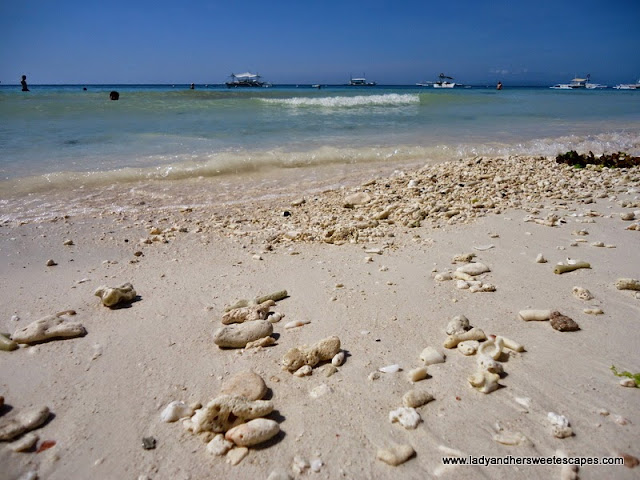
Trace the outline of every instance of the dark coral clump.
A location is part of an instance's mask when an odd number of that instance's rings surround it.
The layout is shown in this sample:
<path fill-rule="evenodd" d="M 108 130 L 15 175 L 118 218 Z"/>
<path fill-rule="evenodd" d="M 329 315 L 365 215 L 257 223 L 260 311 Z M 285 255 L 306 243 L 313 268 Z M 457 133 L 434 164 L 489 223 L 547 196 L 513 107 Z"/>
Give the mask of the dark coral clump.
<path fill-rule="evenodd" d="M 596 157 L 590 150 L 587 154 L 578 154 L 576 151 L 572 150 L 562 154 L 557 155 L 556 160 L 557 163 L 564 163 L 577 168 L 583 168 L 587 165 L 594 165 L 611 168 L 630 168 L 636 166 L 640 166 L 640 157 L 634 157 L 623 152 L 619 152 L 610 154 L 605 154 Z"/>

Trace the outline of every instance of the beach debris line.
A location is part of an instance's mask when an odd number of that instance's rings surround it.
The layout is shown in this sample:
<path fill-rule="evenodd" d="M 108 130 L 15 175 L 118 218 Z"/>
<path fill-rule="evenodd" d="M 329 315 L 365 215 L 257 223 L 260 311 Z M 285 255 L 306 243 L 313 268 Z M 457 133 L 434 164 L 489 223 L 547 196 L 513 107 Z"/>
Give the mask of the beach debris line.
<path fill-rule="evenodd" d="M 53 339 L 57 339 L 72 338 L 86 335 L 86 330 L 81 323 L 68 321 L 63 317 L 66 315 L 75 315 L 75 310 L 67 310 L 55 314 L 46 316 L 29 324 L 25 327 L 16 331 L 12 336 L 12 340 L 17 343 L 24 344 L 31 344 Z"/>

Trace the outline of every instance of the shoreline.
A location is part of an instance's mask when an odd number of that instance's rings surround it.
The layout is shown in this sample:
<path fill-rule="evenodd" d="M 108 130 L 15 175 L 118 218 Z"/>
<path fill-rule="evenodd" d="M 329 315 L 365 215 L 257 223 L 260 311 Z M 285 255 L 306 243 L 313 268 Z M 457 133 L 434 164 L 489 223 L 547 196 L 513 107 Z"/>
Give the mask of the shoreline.
<path fill-rule="evenodd" d="M 420 166 L 344 172 L 339 183 L 310 178 L 311 194 L 304 194 L 303 184 L 264 184 L 241 191 L 242 183 L 231 184 L 217 197 L 232 196 L 239 201 L 199 204 L 197 192 L 185 192 L 180 203 L 163 190 L 111 195 L 130 210 L 114 209 L 102 194 L 86 199 L 90 213 L 32 223 L 2 223 L 0 241 L 4 317 L 0 330 L 12 332 L 43 316 L 71 308 L 88 331 L 85 337 L 48 342 L 0 354 L 4 373 L 0 393 L 15 412 L 45 403 L 55 415 L 36 434 L 57 444 L 44 452 L 12 453 L 0 443 L 0 461 L 14 477 L 36 470 L 40 478 L 199 478 L 209 475 L 266 479 L 272 471 L 286 471 L 291 478 L 479 478 L 510 478 L 525 471 L 530 478 L 561 478 L 561 467 L 442 467 L 442 455 L 549 456 L 560 450 L 570 456 L 640 456 L 636 388 L 623 388 L 608 367 L 638 372 L 636 321 L 640 312 L 638 294 L 614 288 L 617 277 L 638 278 L 640 231 L 626 229 L 640 219 L 640 169 L 572 169 L 548 159 L 525 157 L 495 159 L 482 157 Z M 205 404 L 218 395 L 224 379 L 249 368 L 266 381 L 282 433 L 233 466 L 208 452 L 203 440 L 180 425 L 160 422 L 160 413 L 171 400 Z M 467 382 L 477 360 L 442 347 L 447 324 L 454 315 L 466 315 L 474 327 L 521 342 L 527 351 L 505 355 L 501 388 L 487 395 L 476 391 Z M 220 350 L 211 340 L 226 306 L 241 298 L 249 298 L 285 288 L 290 295 L 273 308 L 286 317 L 274 326 L 276 345 L 259 349 Z M 281 369 L 282 356 L 291 348 L 313 342 L 337 334 L 348 359 L 330 378 L 314 367 L 312 376 L 299 378 Z M 436 281 L 434 275 L 457 269 L 452 257 L 469 252 L 492 269 L 481 277 L 497 289 L 478 293 L 456 287 L 456 281 Z M 389 422 L 388 413 L 402 405 L 402 394 L 412 389 L 428 390 L 436 400 L 418 409 L 423 421 L 414 431 Z M 100 284 L 116 285 L 131 281 L 140 297 L 127 308 L 109 310 L 92 293 Z M 578 332 L 557 332 L 546 322 L 522 322 L 517 311 L 530 308 L 557 309 L 580 324 Z M 446 363 L 428 367 L 429 378 L 412 384 L 405 375 L 421 364 L 419 354 L 428 345 L 446 352 Z M 395 468 L 375 460 L 376 450 L 395 444 L 411 444 L 416 456 Z M 583 467 L 579 478 L 634 478 L 638 471 L 626 467 Z M 551 434 L 548 411 L 567 416 L 575 435 L 560 440 Z M 552 265 L 568 257 L 588 261 L 592 267 L 556 276 Z M 507 446 L 493 440 L 499 433 L 519 433 L 530 441 Z M 296 456 L 319 465 L 319 472 L 296 473 Z M 575 285 L 588 289 L 596 298 L 586 302 L 571 295 Z M 151 435 L 158 441 L 155 450 L 143 450 L 140 440 Z M 401 372 L 372 375 L 379 367 L 400 364 Z M 604 315 L 584 314 L 587 307 L 602 308 Z M 296 328 L 284 329 L 288 321 L 310 321 Z M 550 261 L 545 264 L 534 261 L 539 252 Z M 621 213 L 634 213 L 636 220 L 622 220 Z"/>

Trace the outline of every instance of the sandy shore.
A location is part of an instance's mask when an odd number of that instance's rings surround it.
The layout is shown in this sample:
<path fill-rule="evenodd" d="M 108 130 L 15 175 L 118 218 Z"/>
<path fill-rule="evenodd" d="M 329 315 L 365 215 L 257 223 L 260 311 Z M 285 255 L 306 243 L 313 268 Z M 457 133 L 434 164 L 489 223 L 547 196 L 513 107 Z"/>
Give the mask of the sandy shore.
<path fill-rule="evenodd" d="M 78 313 L 65 321 L 83 323 L 87 335 L 0 352 L 0 395 L 5 398 L 0 423 L 29 408 L 47 406 L 51 412 L 44 425 L 34 430 L 40 439 L 28 452 L 16 453 L 0 442 L 0 479 L 15 479 L 34 471 L 42 479 L 132 479 L 265 478 L 346 478 L 533 478 L 573 478 L 559 466 L 442 466 L 442 456 L 543 457 L 563 454 L 572 457 L 640 456 L 640 390 L 621 386 L 609 367 L 640 373 L 639 345 L 640 292 L 616 289 L 618 278 L 640 278 L 640 231 L 628 228 L 640 219 L 640 170 L 574 170 L 545 159 L 476 159 L 440 164 L 360 181 L 350 187 L 290 191 L 246 203 L 239 197 L 217 205 L 178 205 L 126 211 L 116 209 L 35 223 L 4 223 L 0 228 L 2 307 L 1 331 L 11 334 L 44 316 L 71 309 Z M 236 466 L 206 450 L 211 435 L 190 433 L 180 422 L 163 423 L 159 415 L 172 400 L 204 405 L 219 396 L 224 380 L 249 369 L 263 377 L 281 433 L 256 447 Z M 227 305 L 283 289 L 290 295 L 270 309 L 286 316 L 273 325 L 275 344 L 264 348 L 220 349 L 212 340 Z M 504 370 L 497 390 L 485 395 L 472 387 L 467 378 L 477 370 L 477 358 L 443 346 L 448 322 L 456 315 L 466 315 L 472 326 L 523 344 L 525 352 L 505 351 L 499 359 Z M 301 378 L 281 369 L 282 359 L 289 349 L 338 335 L 347 360 L 329 377 L 320 365 Z M 454 256 L 470 252 L 491 270 L 476 278 L 496 290 L 473 292 L 455 280 L 437 281 L 436 275 L 455 271 Z M 417 409 L 422 421 L 410 430 L 389 420 L 389 412 L 403 406 L 403 395 L 410 390 L 427 390 L 435 399 Z M 127 282 L 134 286 L 139 297 L 125 308 L 107 309 L 93 293 L 99 285 L 117 286 Z M 524 322 L 517 313 L 526 309 L 556 310 L 578 322 L 580 331 L 558 332 L 546 321 Z M 627 466 L 583 466 L 577 474 L 583 479 L 637 479 L 640 469 Z M 427 379 L 411 383 L 406 373 L 423 365 L 419 354 L 430 345 L 446 354 L 446 362 L 429 366 Z M 410 444 L 416 455 L 395 468 L 375 458 L 378 449 Z M 567 416 L 573 435 L 563 438 L 554 437 L 548 412 Z M 569 259 L 587 261 L 592 268 L 554 275 L 554 266 Z M 595 298 L 585 301 L 572 294 L 573 287 L 587 288 Z M 398 364 L 402 370 L 395 373 L 378 372 L 378 368 Z M 142 448 L 145 436 L 156 439 L 155 449 Z M 517 446 L 498 443 L 495 436 L 517 440 Z M 296 328 L 284 328 L 291 321 L 310 322 Z M 586 314 L 584 309 L 602 309 L 603 315 Z M 36 454 L 45 440 L 56 444 Z M 540 253 L 549 263 L 535 262 Z"/>

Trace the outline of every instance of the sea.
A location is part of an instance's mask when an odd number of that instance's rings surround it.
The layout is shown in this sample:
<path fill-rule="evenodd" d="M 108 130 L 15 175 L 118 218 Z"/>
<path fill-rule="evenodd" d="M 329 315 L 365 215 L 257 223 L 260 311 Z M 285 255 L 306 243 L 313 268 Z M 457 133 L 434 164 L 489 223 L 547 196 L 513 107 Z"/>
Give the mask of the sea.
<path fill-rule="evenodd" d="M 201 204 L 238 201 L 266 196 L 340 186 L 365 172 L 391 172 L 414 165 L 479 156 L 548 156 L 573 150 L 598 154 L 621 151 L 640 156 L 640 91 L 620 90 L 554 90 L 544 87 L 506 87 L 498 92 L 494 86 L 448 89 L 413 86 L 379 86 L 369 87 L 292 85 L 229 89 L 222 85 L 138 85 L 30 85 L 30 92 L 21 92 L 18 86 L 1 85 L 0 90 L 0 222 L 35 221 L 63 215 L 135 208 L 136 195 L 146 199 L 138 203 L 166 208 L 190 203 Z M 109 92 L 119 91 L 119 101 L 110 101 Z"/>

